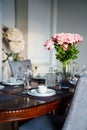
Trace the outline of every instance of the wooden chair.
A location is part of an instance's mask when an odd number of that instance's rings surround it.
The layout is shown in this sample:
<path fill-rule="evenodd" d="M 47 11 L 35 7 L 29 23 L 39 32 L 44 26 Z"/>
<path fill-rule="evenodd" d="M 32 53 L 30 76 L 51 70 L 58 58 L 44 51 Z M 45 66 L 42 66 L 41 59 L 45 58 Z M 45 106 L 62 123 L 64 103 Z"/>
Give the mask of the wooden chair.
<path fill-rule="evenodd" d="M 70 107 L 69 111 L 65 120 L 65 121 L 63 120 L 62 124 L 61 121 L 57 115 L 46 115 L 39 117 L 35 118 L 37 119 L 32 119 L 32 120 L 26 123 L 19 127 L 19 130 L 87 130 L 87 77 L 80 77 L 77 84 L 74 94 Z M 62 128 L 60 128 L 61 124 L 63 125 Z"/>

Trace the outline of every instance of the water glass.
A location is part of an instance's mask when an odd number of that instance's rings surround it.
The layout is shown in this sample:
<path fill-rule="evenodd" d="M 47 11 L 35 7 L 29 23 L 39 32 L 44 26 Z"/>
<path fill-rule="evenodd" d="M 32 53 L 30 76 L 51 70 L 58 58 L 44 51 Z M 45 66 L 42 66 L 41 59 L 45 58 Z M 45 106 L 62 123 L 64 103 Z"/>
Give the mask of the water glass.
<path fill-rule="evenodd" d="M 54 87 L 56 84 L 56 74 L 54 73 L 47 73 L 45 79 L 46 77 L 45 81 L 45 85 L 50 87 Z"/>

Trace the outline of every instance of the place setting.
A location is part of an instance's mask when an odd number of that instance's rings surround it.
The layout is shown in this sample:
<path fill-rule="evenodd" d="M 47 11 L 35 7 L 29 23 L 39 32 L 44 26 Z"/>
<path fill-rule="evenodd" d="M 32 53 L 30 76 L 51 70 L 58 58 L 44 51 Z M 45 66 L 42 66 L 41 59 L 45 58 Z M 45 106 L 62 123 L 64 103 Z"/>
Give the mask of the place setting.
<path fill-rule="evenodd" d="M 53 100 L 56 98 L 57 98 L 58 95 L 56 94 L 56 90 L 55 90 L 51 88 L 49 88 L 44 85 L 40 85 L 34 88 L 32 88 L 32 87 L 24 90 L 24 91 L 16 93 L 14 94 L 21 96 L 27 97 L 33 99 L 46 101 Z"/>
<path fill-rule="evenodd" d="M 24 85 L 24 81 L 19 79 L 17 79 L 14 77 L 9 77 L 7 81 L 3 81 L 2 84 L 2 85 L 7 86 L 13 86 L 14 88 L 18 88 L 19 86 Z"/>
<path fill-rule="evenodd" d="M 52 96 L 56 94 L 56 91 L 50 88 L 48 88 L 44 85 L 40 85 L 36 88 L 30 89 L 27 93 L 32 96 L 45 97 Z"/>

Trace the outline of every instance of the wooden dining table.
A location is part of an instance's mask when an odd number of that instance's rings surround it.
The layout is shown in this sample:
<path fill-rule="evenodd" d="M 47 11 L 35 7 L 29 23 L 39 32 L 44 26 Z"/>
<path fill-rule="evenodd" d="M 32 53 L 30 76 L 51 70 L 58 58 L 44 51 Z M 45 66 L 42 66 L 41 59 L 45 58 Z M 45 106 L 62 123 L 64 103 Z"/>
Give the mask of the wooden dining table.
<path fill-rule="evenodd" d="M 20 121 L 34 118 L 39 116 L 44 115 L 51 112 L 58 110 L 58 109 L 61 110 L 61 106 L 63 109 L 66 103 L 67 104 L 69 102 L 72 96 L 72 92 L 59 90 L 58 91 L 57 87 L 55 87 L 51 89 L 55 89 L 56 93 L 56 94 L 52 96 L 40 97 L 30 95 L 26 93 L 24 93 L 24 88 L 23 84 L 21 85 L 18 86 L 20 87 L 16 87 L 13 85 L 3 85 L 6 87 L 2 89 L 0 89 L 0 122 L 9 122 Z M 68 101 L 68 102 L 65 102 L 65 100 Z M 33 89 L 35 88 L 30 88 Z"/>

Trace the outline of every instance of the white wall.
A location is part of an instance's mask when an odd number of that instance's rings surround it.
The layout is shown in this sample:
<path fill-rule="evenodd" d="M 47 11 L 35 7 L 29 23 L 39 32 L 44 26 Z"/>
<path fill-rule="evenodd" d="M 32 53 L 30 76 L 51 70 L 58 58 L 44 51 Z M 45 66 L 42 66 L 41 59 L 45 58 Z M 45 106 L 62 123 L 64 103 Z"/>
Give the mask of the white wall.
<path fill-rule="evenodd" d="M 52 57 L 52 53 L 54 52 L 47 51 L 44 47 L 43 45 L 46 40 L 49 39 L 53 32 L 57 33 L 57 0 L 28 0 L 28 30 L 29 34 L 28 32 L 28 58 L 31 59 L 32 63 L 35 65 L 39 66 L 40 72 L 48 71 L 50 65 L 51 66 L 53 64 Z"/>
<path fill-rule="evenodd" d="M 2 0 L 2 24 L 9 27 L 15 27 L 15 0 Z"/>
<path fill-rule="evenodd" d="M 43 44 L 45 41 L 49 36 L 51 28 L 51 4 L 50 0 L 29 0 L 29 5 L 28 3 L 29 7 L 28 12 L 28 17 L 29 29 L 28 27 L 29 32 L 28 37 L 29 37 L 28 50 L 29 48 L 28 55 L 34 64 L 35 63 L 49 63 L 50 58 L 49 57 L 49 53 L 44 49 Z"/>
<path fill-rule="evenodd" d="M 28 58 L 27 57 L 28 46 L 27 48 L 28 40 L 28 0 L 15 0 L 15 10 L 16 8 L 15 15 L 15 24 L 16 28 L 20 29 L 23 34 L 26 45 L 25 49 L 22 51 L 22 54 L 24 58 Z"/>

